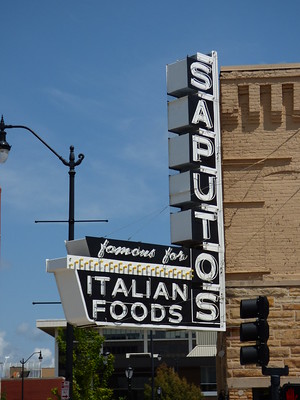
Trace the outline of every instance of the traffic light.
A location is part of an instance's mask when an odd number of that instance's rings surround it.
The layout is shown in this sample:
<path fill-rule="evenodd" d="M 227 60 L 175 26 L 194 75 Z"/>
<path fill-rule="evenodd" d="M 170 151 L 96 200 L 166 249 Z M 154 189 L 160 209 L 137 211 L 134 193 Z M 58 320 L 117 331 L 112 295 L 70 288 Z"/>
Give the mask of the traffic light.
<path fill-rule="evenodd" d="M 241 365 L 253 364 L 257 364 L 261 366 L 266 366 L 269 361 L 269 349 L 267 345 L 267 341 L 269 337 L 269 326 L 267 320 L 269 312 L 269 303 L 267 297 L 261 296 L 255 299 L 242 300 L 240 303 L 240 319 L 255 318 L 257 319 L 255 321 L 243 323 L 240 326 L 240 342 L 256 341 L 256 344 L 241 347 L 240 352 L 240 361 Z"/>
<path fill-rule="evenodd" d="M 293 384 L 289 383 L 283 385 L 281 391 L 281 399 L 284 400 L 299 400 L 300 398 L 300 384 Z"/>

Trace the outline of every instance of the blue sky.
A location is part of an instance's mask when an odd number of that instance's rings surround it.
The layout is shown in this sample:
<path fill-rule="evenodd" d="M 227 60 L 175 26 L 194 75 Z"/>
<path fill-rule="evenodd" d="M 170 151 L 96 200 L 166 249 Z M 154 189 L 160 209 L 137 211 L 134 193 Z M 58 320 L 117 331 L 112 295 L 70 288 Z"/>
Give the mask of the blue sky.
<path fill-rule="evenodd" d="M 252 1 L 251 5 L 238 1 L 216 2 L 167 0 L 147 2 L 140 0 L 116 0 L 112 2 L 101 0 L 26 0 L 3 0 L 1 4 L 0 65 L 0 111 L 7 124 L 29 126 L 67 160 L 70 145 L 75 145 L 75 154 L 84 153 L 85 159 L 77 169 L 76 180 L 76 218 L 81 219 L 109 219 L 108 223 L 76 224 L 74 237 L 81 238 L 86 235 L 163 244 L 170 244 L 168 194 L 167 101 L 165 71 L 166 64 L 199 52 L 210 53 L 213 49 L 218 52 L 219 66 L 253 64 L 300 63 L 298 22 L 300 2 Z M 45 366 L 50 365 L 53 357 L 53 340 L 35 328 L 36 318 L 64 318 L 60 305 L 32 305 L 32 301 L 60 301 L 53 275 L 45 272 L 45 259 L 65 256 L 66 224 L 34 224 L 35 220 L 66 219 L 68 214 L 68 169 L 30 133 L 23 130 L 7 130 L 7 140 L 12 146 L 7 163 L 0 166 L 0 185 L 2 189 L 1 215 L 0 314 L 0 363 L 8 356 L 11 362 L 28 357 L 33 351 L 43 349 Z"/>

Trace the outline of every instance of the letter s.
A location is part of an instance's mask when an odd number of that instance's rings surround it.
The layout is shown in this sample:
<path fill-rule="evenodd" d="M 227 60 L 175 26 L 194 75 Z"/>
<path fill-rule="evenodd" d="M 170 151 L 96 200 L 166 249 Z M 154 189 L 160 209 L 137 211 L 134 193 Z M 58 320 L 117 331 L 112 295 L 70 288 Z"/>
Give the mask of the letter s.
<path fill-rule="evenodd" d="M 198 308 L 203 311 L 199 311 L 196 313 L 196 317 L 198 320 L 207 321 L 213 321 L 217 319 L 219 315 L 219 309 L 217 305 L 218 304 L 212 304 L 217 302 L 218 298 L 215 294 L 211 293 L 199 293 L 196 297 L 196 304 Z"/>
<path fill-rule="evenodd" d="M 180 312 L 181 310 L 182 312 L 182 306 L 176 305 L 172 305 L 171 307 L 170 305 L 169 311 L 170 315 L 176 318 L 173 318 L 169 317 L 168 319 L 170 323 L 174 323 L 179 324 L 182 320 L 183 318 Z"/>
<path fill-rule="evenodd" d="M 191 78 L 191 84 L 200 90 L 206 91 L 211 88 L 212 84 L 211 78 L 207 75 L 211 72 L 211 68 L 199 62 L 193 62 L 190 67 L 191 73 L 194 78 Z"/>

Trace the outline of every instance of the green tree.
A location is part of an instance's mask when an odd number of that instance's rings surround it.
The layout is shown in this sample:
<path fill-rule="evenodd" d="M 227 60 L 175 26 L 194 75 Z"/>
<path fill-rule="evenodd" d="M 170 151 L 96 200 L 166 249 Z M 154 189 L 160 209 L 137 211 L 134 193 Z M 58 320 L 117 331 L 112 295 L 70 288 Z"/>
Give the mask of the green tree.
<path fill-rule="evenodd" d="M 6 394 L 7 393 L 3 392 L 2 391 L 0 399 L 2 400 L 6 400 L 7 396 L 6 398 Z"/>
<path fill-rule="evenodd" d="M 169 368 L 166 364 L 162 364 L 157 370 L 155 380 L 155 388 L 161 387 L 161 400 L 202 400 L 203 396 L 200 388 L 194 384 L 189 384 L 185 378 L 181 378 L 174 370 L 173 368 Z M 145 400 L 151 400 L 151 385 L 146 384 L 145 389 L 144 396 Z M 155 399 L 157 396 L 155 393 Z"/>
<path fill-rule="evenodd" d="M 61 396 L 59 394 L 57 386 L 56 388 L 51 389 L 51 393 L 54 395 L 57 400 L 61 400 Z M 53 400 L 52 397 L 50 397 L 46 400 Z"/>
<path fill-rule="evenodd" d="M 101 336 L 97 330 L 90 328 L 78 328 L 74 327 L 74 334 L 73 369 L 73 400 L 111 400 L 113 397 L 113 390 L 108 387 L 108 381 L 114 370 L 114 358 L 112 354 L 105 356 L 102 353 L 103 344 L 105 339 Z M 57 338 L 60 351 L 62 355 L 66 355 L 66 347 L 65 332 L 61 330 Z"/>

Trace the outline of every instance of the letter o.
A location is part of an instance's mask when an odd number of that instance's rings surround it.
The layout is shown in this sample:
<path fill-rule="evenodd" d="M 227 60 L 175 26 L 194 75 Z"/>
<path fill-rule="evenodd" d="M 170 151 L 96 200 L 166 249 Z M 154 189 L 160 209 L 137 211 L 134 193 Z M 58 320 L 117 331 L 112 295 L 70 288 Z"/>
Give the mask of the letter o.
<path fill-rule="evenodd" d="M 110 306 L 110 313 L 113 318 L 117 320 L 121 320 L 122 319 L 127 315 L 128 311 L 127 306 L 123 303 L 120 301 L 114 301 Z M 117 314 L 116 311 L 116 307 L 119 306 L 122 308 L 122 312 L 121 314 Z"/>
<path fill-rule="evenodd" d="M 197 257 L 195 261 L 195 269 L 198 277 L 203 280 L 208 281 L 213 281 L 213 279 L 217 276 L 218 272 L 218 265 L 217 260 L 211 255 L 206 253 L 202 253 L 197 256 Z M 204 265 L 205 262 L 208 262 L 210 265 L 210 270 L 209 272 L 205 272 Z"/>
<path fill-rule="evenodd" d="M 134 248 L 131 253 L 133 257 L 139 256 L 140 252 L 140 249 L 138 248 Z"/>
<path fill-rule="evenodd" d="M 133 318 L 137 321 L 142 321 L 147 317 L 148 313 L 148 311 L 146 307 L 143 303 L 139 302 L 137 302 L 133 304 L 131 308 L 131 314 Z M 139 317 L 136 313 L 136 310 L 138 307 L 142 309 L 143 310 L 143 314 L 140 316 Z"/>

